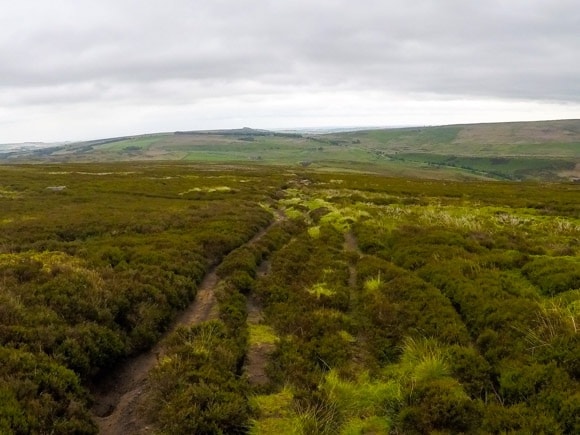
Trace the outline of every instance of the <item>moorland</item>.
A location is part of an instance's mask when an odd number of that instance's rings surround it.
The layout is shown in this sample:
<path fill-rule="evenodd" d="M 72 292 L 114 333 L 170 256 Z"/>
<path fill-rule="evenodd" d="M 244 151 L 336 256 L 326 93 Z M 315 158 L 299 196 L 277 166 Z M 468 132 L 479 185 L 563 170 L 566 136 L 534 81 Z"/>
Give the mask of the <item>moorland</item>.
<path fill-rule="evenodd" d="M 309 137 L 256 130 L 175 133 L 78 144 L 17 155 L 7 154 L 0 174 L 0 433 L 162 433 L 345 434 L 380 433 L 580 433 L 580 183 L 575 182 L 579 160 L 579 121 L 353 132 Z M 126 373 L 137 370 L 142 374 L 129 382 Z"/>

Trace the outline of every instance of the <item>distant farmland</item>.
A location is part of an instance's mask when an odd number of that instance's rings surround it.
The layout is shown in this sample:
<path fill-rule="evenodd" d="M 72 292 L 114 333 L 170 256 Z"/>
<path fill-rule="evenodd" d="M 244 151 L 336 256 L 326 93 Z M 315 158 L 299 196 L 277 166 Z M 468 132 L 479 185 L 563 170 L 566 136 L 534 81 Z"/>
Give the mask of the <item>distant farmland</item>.
<path fill-rule="evenodd" d="M 537 122 L 461 125 L 436 127 L 422 127 L 359 131 L 327 134 L 289 134 L 250 129 L 166 133 L 98 140 L 42 149 L 0 154 L 6 162 L 97 162 L 102 161 L 173 160 L 215 163 L 255 163 L 269 165 L 297 165 L 325 171 L 337 168 L 365 172 L 424 178 L 525 180 L 530 179 L 555 181 L 580 179 L 580 121 L 575 120 Z"/>

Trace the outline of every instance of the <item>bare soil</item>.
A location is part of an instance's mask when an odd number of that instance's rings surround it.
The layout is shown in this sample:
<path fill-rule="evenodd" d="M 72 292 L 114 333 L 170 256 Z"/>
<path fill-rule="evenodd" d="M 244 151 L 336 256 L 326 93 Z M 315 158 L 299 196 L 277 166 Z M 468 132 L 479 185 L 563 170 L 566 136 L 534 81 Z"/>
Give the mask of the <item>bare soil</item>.
<path fill-rule="evenodd" d="M 270 343 L 262 343 L 250 346 L 247 355 L 246 364 L 244 370 L 248 379 L 248 381 L 251 385 L 260 386 L 268 384 L 270 380 L 266 372 L 266 367 L 270 359 L 270 355 L 275 349 L 275 345 Z"/>

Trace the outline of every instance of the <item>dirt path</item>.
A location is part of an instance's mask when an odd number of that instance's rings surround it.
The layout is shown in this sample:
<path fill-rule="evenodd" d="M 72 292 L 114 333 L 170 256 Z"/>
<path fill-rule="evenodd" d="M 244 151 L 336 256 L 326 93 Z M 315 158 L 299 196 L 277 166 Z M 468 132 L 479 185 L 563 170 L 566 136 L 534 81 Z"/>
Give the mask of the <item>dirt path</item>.
<path fill-rule="evenodd" d="M 162 343 L 164 338 L 178 327 L 192 325 L 217 318 L 218 308 L 214 290 L 218 282 L 218 277 L 216 273 L 217 265 L 205 276 L 197 292 L 195 300 L 177 317 L 157 344 L 150 350 L 124 362 L 99 382 L 93 389 L 94 404 L 91 410 L 95 421 L 99 428 L 99 434 L 108 435 L 148 434 L 153 432 L 153 427 L 148 426 L 142 415 L 142 404 L 147 384 L 147 376 L 149 372 L 156 364 L 163 351 Z M 275 221 L 255 235 L 246 245 L 254 243 L 267 233 L 269 229 L 281 219 L 277 215 Z"/>

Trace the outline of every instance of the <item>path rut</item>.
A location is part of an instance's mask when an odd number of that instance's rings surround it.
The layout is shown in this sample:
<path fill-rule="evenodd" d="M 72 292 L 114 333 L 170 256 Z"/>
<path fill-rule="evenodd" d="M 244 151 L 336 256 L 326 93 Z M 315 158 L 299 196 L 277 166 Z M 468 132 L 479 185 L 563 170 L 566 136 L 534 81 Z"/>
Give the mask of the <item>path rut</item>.
<path fill-rule="evenodd" d="M 345 252 L 356 253 L 360 257 L 361 253 L 358 247 L 358 243 L 351 229 L 349 231 L 344 234 L 344 248 Z M 349 262 L 349 278 L 348 282 L 351 289 L 355 289 L 357 285 L 357 271 L 355 265 Z"/>
<path fill-rule="evenodd" d="M 104 435 L 131 434 L 143 434 L 150 433 L 152 429 L 148 427 L 142 419 L 139 410 L 142 396 L 145 391 L 147 375 L 156 364 L 163 351 L 161 339 L 151 350 L 128 360 L 103 380 L 93 392 L 95 403 L 92 409 L 95 421 L 99 428 L 99 433 Z M 192 325 L 205 321 L 211 320 L 217 317 L 217 305 L 214 290 L 218 280 L 215 267 L 205 277 L 200 285 L 194 302 L 175 319 L 165 336 L 179 326 Z"/>
<path fill-rule="evenodd" d="M 256 343 L 249 346 L 246 358 L 246 362 L 244 367 L 244 371 L 250 384 L 259 386 L 268 384 L 270 380 L 266 372 L 266 367 L 270 358 L 270 354 L 275 350 L 275 345 L 270 343 Z M 251 295 L 247 298 L 247 321 L 248 325 L 258 325 L 262 323 L 263 319 L 262 308 L 258 301 Z M 257 269 L 257 278 L 264 277 L 270 273 L 271 264 L 269 260 L 264 260 Z"/>

